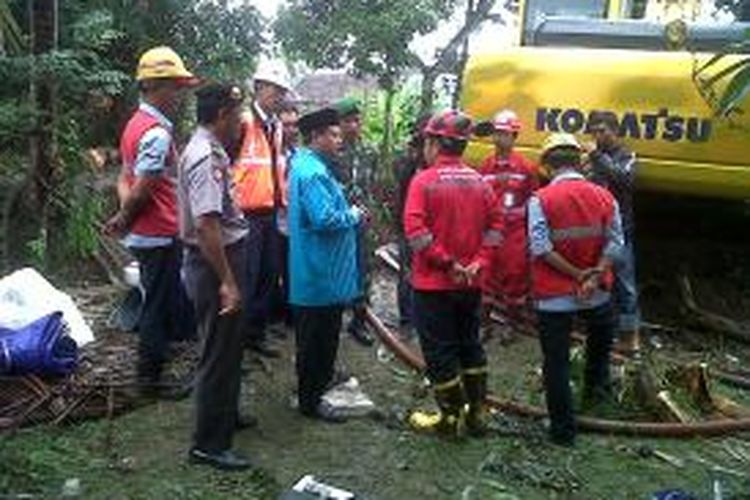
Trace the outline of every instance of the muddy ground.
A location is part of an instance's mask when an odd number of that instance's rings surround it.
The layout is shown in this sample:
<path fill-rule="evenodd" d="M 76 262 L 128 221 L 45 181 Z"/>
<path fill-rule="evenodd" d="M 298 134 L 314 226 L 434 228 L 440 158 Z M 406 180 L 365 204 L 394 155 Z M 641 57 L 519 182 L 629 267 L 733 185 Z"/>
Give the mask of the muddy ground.
<path fill-rule="evenodd" d="M 707 439 L 650 439 L 582 433 L 575 450 L 548 445 L 544 438 L 544 422 L 500 414 L 494 415 L 492 436 L 457 443 L 411 433 L 397 419 L 406 409 L 431 403 L 420 377 L 376 347 L 361 347 L 343 334 L 339 358 L 341 366 L 357 377 L 380 411 L 376 417 L 352 420 L 340 426 L 302 419 L 289 405 L 294 386 L 292 335 L 288 332 L 285 338 L 274 338 L 284 352 L 283 358 L 262 364 L 247 355 L 243 406 L 259 418 L 260 428 L 238 433 L 235 445 L 251 454 L 259 466 L 254 472 L 229 474 L 187 465 L 185 455 L 189 441 L 191 406 L 189 401 L 152 404 L 111 420 L 99 420 L 61 427 L 39 426 L 0 436 L 0 498 L 57 498 L 68 480 L 67 492 L 86 498 L 128 499 L 273 498 L 303 475 L 310 474 L 357 493 L 361 499 L 547 499 L 647 498 L 656 491 L 681 488 L 700 498 L 713 498 L 718 484 L 725 498 L 750 498 L 750 433 Z M 700 224 L 685 218 L 665 226 L 659 216 L 645 224 L 640 252 L 646 320 L 678 328 L 674 333 L 652 332 L 647 342 L 657 359 L 679 356 L 750 367 L 750 350 L 721 336 L 682 327 L 681 302 L 673 281 L 682 271 L 689 274 L 702 304 L 742 322 L 748 320 L 747 276 L 743 219 L 728 219 L 731 227 L 703 231 Z M 539 379 L 539 350 L 536 339 L 514 335 L 509 343 L 489 342 L 492 392 L 534 404 L 542 403 Z M 393 280 L 382 270 L 375 302 L 376 311 L 388 321 L 395 321 Z M 749 393 L 718 384 L 716 391 L 750 407 Z"/>

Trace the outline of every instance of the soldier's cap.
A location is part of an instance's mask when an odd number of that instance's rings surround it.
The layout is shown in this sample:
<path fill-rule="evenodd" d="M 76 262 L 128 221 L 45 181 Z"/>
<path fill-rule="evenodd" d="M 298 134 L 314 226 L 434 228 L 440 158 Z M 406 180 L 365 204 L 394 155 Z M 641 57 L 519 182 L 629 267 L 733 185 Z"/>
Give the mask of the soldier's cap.
<path fill-rule="evenodd" d="M 333 104 L 333 108 L 338 112 L 340 117 L 343 118 L 349 117 L 349 116 L 361 113 L 360 104 L 358 100 L 352 97 L 348 97 L 340 100 Z"/>
<path fill-rule="evenodd" d="M 209 104 L 218 108 L 222 108 L 241 105 L 244 99 L 244 94 L 240 86 L 228 83 L 209 83 L 199 89 L 196 93 L 197 102 L 199 106 L 205 106 Z"/>
<path fill-rule="evenodd" d="M 300 132 L 304 135 L 308 135 L 313 131 L 329 127 L 335 125 L 339 125 L 340 121 L 340 116 L 336 109 L 327 107 L 306 114 L 299 118 L 298 125 Z"/>

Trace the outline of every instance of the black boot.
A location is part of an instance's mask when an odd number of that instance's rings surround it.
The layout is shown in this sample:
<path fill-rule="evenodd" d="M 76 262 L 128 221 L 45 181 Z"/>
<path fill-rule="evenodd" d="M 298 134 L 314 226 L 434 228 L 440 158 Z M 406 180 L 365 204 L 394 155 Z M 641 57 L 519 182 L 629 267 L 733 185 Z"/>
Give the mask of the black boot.
<path fill-rule="evenodd" d="M 467 430 L 470 435 L 478 437 L 484 435 L 487 429 L 486 424 L 486 406 L 485 401 L 487 390 L 487 366 L 465 370 L 462 375 L 463 383 L 469 407 L 466 419 Z"/>
<path fill-rule="evenodd" d="M 464 390 L 459 377 L 456 378 L 448 382 L 436 385 L 435 390 L 435 398 L 439 408 L 439 412 L 414 411 L 409 418 L 409 424 L 417 431 L 436 433 L 451 438 L 460 438 L 465 435 L 465 397 Z"/>

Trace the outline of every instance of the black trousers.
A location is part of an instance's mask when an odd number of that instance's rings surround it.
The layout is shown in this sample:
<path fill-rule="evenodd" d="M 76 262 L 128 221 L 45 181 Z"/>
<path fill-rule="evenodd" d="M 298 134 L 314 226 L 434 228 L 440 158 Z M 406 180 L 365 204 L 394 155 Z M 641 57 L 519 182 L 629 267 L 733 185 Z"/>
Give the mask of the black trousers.
<path fill-rule="evenodd" d="M 151 248 L 137 248 L 131 249 L 139 264 L 141 284 L 145 295 L 138 326 L 139 338 L 138 350 L 139 354 L 137 371 L 140 381 L 147 383 L 157 382 L 160 377 L 169 341 L 193 337 L 194 326 L 192 320 L 192 308 L 186 307 L 183 288 L 180 277 L 181 255 L 180 244 L 174 243 L 168 246 Z"/>
<path fill-rule="evenodd" d="M 296 366 L 298 381 L 298 395 L 300 412 L 310 414 L 315 412 L 323 394 L 333 377 L 342 319 L 343 308 L 339 306 L 313 307 L 305 307 L 297 306 L 294 310 L 296 341 Z"/>
<path fill-rule="evenodd" d="M 245 214 L 249 227 L 246 273 L 247 287 L 244 308 L 244 313 L 250 341 L 263 341 L 266 336 L 265 330 L 271 316 L 273 303 L 279 285 L 282 249 L 274 213 L 262 214 L 251 214 Z"/>
<path fill-rule="evenodd" d="M 537 311 L 540 341 L 544 359 L 543 368 L 547 406 L 550 419 L 550 433 L 554 438 L 567 439 L 574 437 L 576 431 L 573 410 L 572 394 L 570 386 L 570 364 L 569 360 L 570 336 L 574 319 L 579 316 L 586 325 L 588 337 L 586 343 L 586 362 L 584 374 L 584 391 L 607 390 L 609 385 L 609 361 L 613 338 L 615 321 L 611 303 L 607 303 L 601 306 L 591 309 L 574 312 L 551 312 Z"/>
<path fill-rule="evenodd" d="M 209 452 L 223 451 L 231 447 L 233 433 L 235 429 L 239 403 L 243 337 L 241 312 L 219 316 L 220 302 L 219 291 L 220 281 L 213 269 L 197 248 L 189 248 L 185 256 L 185 273 L 188 292 L 194 304 L 202 349 L 196 372 L 195 399 L 195 425 L 192 444 L 197 448 Z M 230 266 L 242 292 L 244 288 L 244 281 L 246 261 L 246 242 L 243 240 L 225 248 Z"/>
<path fill-rule="evenodd" d="M 460 375 L 461 370 L 486 366 L 486 355 L 479 338 L 481 295 L 479 291 L 424 291 L 414 290 L 414 308 L 417 329 L 423 354 L 427 365 L 427 376 L 433 383 L 437 384 L 449 381 Z"/>
<path fill-rule="evenodd" d="M 288 326 L 292 326 L 292 312 L 289 303 L 289 263 L 288 259 L 289 245 L 289 237 L 279 232 L 277 236 L 279 243 L 279 281 L 273 295 L 271 320 L 275 322 L 279 321 Z"/>

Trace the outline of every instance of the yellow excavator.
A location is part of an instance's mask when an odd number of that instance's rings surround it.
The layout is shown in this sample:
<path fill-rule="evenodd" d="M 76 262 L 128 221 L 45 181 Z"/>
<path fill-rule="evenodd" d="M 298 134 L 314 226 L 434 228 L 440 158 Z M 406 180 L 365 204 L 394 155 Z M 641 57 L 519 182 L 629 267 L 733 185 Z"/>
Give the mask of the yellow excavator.
<path fill-rule="evenodd" d="M 712 79 L 745 55 L 735 53 L 709 65 L 713 55 L 725 50 L 732 42 L 742 42 L 750 31 L 750 22 L 705 23 L 701 21 L 701 1 L 694 0 L 520 0 L 520 30 L 519 45 L 470 58 L 466 67 L 461 101 L 464 109 L 478 119 L 488 119 L 501 109 L 510 108 L 518 114 L 524 125 L 518 143 L 520 149 L 535 158 L 547 133 L 561 131 L 575 134 L 586 142 L 588 118 L 593 111 L 612 111 L 619 120 L 620 134 L 640 158 L 638 189 L 724 199 L 750 200 L 750 114 L 734 113 L 728 117 L 716 117 L 714 103 L 726 85 L 727 77 Z M 489 141 L 479 141 L 470 147 L 467 154 L 470 162 L 477 163 L 492 150 Z"/>

